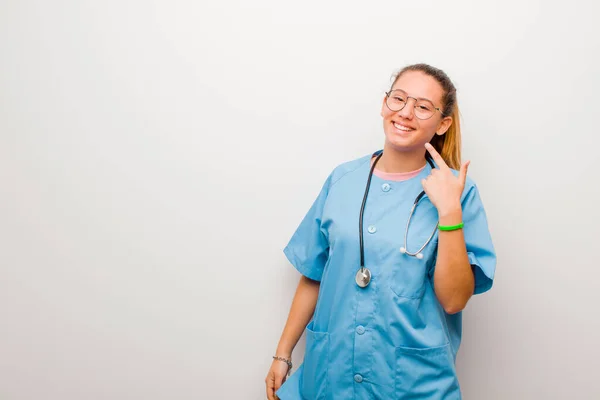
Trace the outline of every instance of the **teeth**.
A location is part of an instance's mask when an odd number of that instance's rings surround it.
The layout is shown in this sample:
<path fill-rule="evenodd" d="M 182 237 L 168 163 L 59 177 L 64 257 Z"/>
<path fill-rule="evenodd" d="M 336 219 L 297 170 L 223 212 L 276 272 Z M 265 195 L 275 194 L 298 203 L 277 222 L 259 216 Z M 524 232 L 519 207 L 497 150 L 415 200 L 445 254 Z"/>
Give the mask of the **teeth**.
<path fill-rule="evenodd" d="M 394 122 L 394 126 L 397 127 L 395 128 L 403 131 L 412 131 L 413 129 L 402 126 Z"/>

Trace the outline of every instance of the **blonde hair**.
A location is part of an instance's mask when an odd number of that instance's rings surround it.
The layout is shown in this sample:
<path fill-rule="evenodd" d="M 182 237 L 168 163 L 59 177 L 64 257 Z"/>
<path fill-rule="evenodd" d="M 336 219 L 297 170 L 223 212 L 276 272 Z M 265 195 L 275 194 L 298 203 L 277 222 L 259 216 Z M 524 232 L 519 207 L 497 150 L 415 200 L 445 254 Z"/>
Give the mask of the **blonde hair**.
<path fill-rule="evenodd" d="M 444 92 L 442 98 L 443 106 L 442 117 L 452 116 L 452 123 L 444 135 L 435 135 L 430 142 L 444 160 L 449 167 L 458 170 L 461 166 L 461 141 L 460 118 L 456 95 L 456 88 L 444 71 L 427 64 L 420 63 L 407 66 L 400 70 L 394 77 L 393 86 L 396 82 L 405 72 L 412 71 L 417 71 L 425 73 L 435 79 L 441 86 Z"/>

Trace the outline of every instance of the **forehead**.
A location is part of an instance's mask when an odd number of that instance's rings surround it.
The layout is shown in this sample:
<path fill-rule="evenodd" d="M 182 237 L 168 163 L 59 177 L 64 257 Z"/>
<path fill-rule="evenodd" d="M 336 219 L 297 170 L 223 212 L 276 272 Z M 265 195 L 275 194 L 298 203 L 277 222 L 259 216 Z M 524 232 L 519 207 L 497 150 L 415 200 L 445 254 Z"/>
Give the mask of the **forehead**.
<path fill-rule="evenodd" d="M 402 89 L 412 97 L 428 99 L 438 103 L 441 102 L 443 95 L 443 90 L 440 84 L 432 77 L 420 71 L 407 71 L 396 81 L 392 88 L 393 89 Z"/>

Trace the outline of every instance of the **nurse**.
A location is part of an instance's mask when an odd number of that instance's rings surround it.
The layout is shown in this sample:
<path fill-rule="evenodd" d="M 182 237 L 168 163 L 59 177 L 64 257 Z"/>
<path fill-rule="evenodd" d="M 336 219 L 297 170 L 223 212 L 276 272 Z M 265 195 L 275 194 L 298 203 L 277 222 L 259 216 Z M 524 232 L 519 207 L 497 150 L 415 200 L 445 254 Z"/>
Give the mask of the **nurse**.
<path fill-rule="evenodd" d="M 381 109 L 385 139 L 383 150 L 338 165 L 326 179 L 319 194 L 283 250 L 290 263 L 302 274 L 266 380 L 267 399 L 418 399 L 439 400 L 462 399 L 455 368 L 455 358 L 461 342 L 462 311 L 472 295 L 485 292 L 493 286 L 496 258 L 481 197 L 476 184 L 467 176 L 468 162 L 461 164 L 459 114 L 454 85 L 443 71 L 423 63 L 402 68 L 383 99 Z M 292 366 L 291 353 L 304 331 L 307 337 L 303 363 L 289 376 Z"/>

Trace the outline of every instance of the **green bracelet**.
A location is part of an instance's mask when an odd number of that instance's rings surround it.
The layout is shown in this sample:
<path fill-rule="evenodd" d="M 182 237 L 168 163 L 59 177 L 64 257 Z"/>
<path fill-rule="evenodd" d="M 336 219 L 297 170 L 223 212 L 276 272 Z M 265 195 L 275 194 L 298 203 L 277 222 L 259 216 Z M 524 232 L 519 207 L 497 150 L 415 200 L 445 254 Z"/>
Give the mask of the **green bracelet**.
<path fill-rule="evenodd" d="M 451 231 L 460 229 L 464 227 L 464 223 L 462 222 L 456 225 L 446 226 L 438 226 L 439 230 L 444 231 Z"/>

